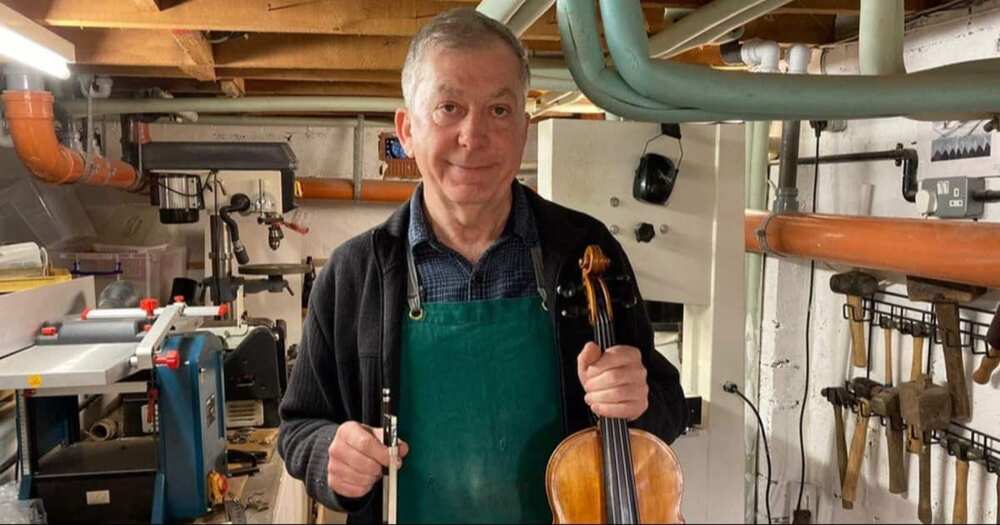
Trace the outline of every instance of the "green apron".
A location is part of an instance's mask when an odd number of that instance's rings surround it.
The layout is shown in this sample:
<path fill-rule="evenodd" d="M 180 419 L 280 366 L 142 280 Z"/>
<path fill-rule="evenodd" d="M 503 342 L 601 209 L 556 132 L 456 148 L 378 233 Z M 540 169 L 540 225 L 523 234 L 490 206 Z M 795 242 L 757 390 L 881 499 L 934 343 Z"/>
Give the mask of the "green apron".
<path fill-rule="evenodd" d="M 398 436 L 411 447 L 398 477 L 397 515 L 399 523 L 552 523 L 551 513 L 546 498 L 544 477 L 548 458 L 563 436 L 560 366 L 552 326 L 544 305 L 540 249 L 531 250 L 539 294 L 523 298 L 420 305 L 416 269 L 408 248 L 408 311 L 402 331 Z"/>

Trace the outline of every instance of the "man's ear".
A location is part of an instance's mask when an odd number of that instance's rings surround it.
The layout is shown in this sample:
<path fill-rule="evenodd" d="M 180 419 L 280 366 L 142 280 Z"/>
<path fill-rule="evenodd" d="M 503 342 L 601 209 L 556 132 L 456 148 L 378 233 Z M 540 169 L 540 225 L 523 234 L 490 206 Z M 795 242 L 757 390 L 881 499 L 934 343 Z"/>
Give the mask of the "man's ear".
<path fill-rule="evenodd" d="M 408 156 L 413 157 L 411 145 L 412 134 L 411 127 L 411 120 L 407 108 L 401 108 L 396 110 L 394 119 L 395 125 L 395 132 Z"/>

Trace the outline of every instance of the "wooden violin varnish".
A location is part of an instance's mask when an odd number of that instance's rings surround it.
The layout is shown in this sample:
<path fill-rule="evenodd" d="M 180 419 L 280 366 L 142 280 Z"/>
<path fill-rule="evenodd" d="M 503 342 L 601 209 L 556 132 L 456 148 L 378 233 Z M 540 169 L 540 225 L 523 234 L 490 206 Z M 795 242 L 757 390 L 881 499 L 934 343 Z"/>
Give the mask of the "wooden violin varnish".
<path fill-rule="evenodd" d="M 680 510 L 683 482 L 679 462 L 669 446 L 652 434 L 638 429 L 630 429 L 624 419 L 600 417 L 596 427 L 580 431 L 566 438 L 554 451 L 549 461 L 546 474 L 546 488 L 555 523 L 684 523 Z M 601 275 L 611 264 L 597 245 L 590 245 L 580 263 L 583 274 L 583 283 L 596 342 L 603 350 L 615 344 L 611 299 Z"/>

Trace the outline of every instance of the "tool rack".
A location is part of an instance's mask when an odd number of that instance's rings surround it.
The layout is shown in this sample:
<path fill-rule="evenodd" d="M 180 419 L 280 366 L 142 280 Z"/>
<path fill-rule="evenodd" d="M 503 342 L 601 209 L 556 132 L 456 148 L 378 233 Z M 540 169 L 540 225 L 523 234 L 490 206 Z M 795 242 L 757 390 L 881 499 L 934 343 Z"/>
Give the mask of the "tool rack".
<path fill-rule="evenodd" d="M 881 290 L 876 295 L 884 298 L 862 297 L 862 311 L 859 315 L 850 304 L 844 304 L 842 310 L 844 319 L 868 323 L 868 341 L 873 341 L 873 331 L 887 321 L 892 328 L 906 335 L 912 335 L 916 329 L 921 329 L 930 343 L 927 353 L 927 362 L 925 373 L 930 373 L 933 362 L 934 345 L 942 345 L 944 341 L 939 333 L 936 315 L 931 311 L 915 307 L 896 304 L 885 299 L 890 297 L 908 299 L 906 295 Z M 993 316 L 994 311 L 959 305 L 959 333 L 955 335 L 948 333 L 948 337 L 956 336 L 960 338 L 959 345 L 974 355 L 986 355 L 989 348 L 986 338 L 989 324 L 969 319 L 970 314 L 977 313 Z M 870 377 L 872 360 L 869 355 L 866 377 Z"/>
<path fill-rule="evenodd" d="M 934 345 L 940 345 L 944 342 L 938 328 L 936 315 L 932 311 L 891 302 L 890 298 L 909 299 L 906 295 L 880 290 L 875 296 L 862 298 L 862 311 L 859 316 L 851 305 L 844 303 L 842 312 L 845 319 L 868 323 L 868 340 L 873 341 L 873 331 L 887 322 L 893 329 L 910 336 L 916 331 L 922 331 L 929 342 L 925 372 L 929 374 L 933 365 Z M 955 442 L 967 451 L 969 461 L 983 464 L 989 473 L 1000 475 L 1000 439 L 953 421 L 948 430 L 932 432 L 931 443 L 942 445 L 953 457 L 956 451 L 948 445 Z M 959 345 L 974 355 L 985 355 L 989 348 L 986 336 L 990 324 L 970 319 L 973 314 L 993 315 L 994 311 L 959 305 L 959 312 Z M 888 421 L 883 417 L 870 413 L 870 417 L 878 418 L 880 426 L 885 427 Z M 870 379 L 872 359 L 870 353 L 865 376 Z M 855 413 L 859 410 L 859 403 L 853 399 L 849 410 Z M 853 395 L 849 382 L 845 382 L 849 392 Z"/>
<path fill-rule="evenodd" d="M 943 431 L 932 431 L 930 443 L 942 446 L 950 456 L 955 456 L 956 452 L 949 444 L 958 443 L 960 449 L 965 451 L 968 461 L 983 464 L 988 473 L 1000 475 L 1000 439 L 957 422 L 952 422 L 949 428 Z M 851 396 L 851 403 L 847 408 L 853 413 L 858 413 L 862 406 L 854 394 L 849 381 L 845 381 L 844 385 Z M 888 423 L 885 417 L 869 412 L 868 417 L 877 419 L 881 427 L 886 427 Z"/>

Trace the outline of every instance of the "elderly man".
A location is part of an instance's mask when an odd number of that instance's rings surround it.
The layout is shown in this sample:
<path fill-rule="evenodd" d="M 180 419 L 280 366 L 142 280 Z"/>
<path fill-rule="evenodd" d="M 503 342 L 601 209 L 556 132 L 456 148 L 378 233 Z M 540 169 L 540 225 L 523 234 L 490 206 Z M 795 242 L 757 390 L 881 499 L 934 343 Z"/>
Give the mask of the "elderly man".
<path fill-rule="evenodd" d="M 428 23 L 413 39 L 402 73 L 406 108 L 396 112 L 396 131 L 409 155 L 415 158 L 423 180 L 411 199 L 383 224 L 337 247 L 313 289 L 298 358 L 282 407 L 280 450 L 292 475 L 304 480 L 308 493 L 328 507 L 349 512 L 352 522 L 381 522 L 380 478 L 390 459 L 381 437 L 380 391 L 387 386 L 393 394 L 393 411 L 398 415 L 401 455 L 397 507 L 400 522 L 552 522 L 544 491 L 544 473 L 549 455 L 562 438 L 593 423 L 593 414 L 621 418 L 670 442 L 685 428 L 686 408 L 676 369 L 653 349 L 653 333 L 642 303 L 616 311 L 615 330 L 620 344 L 601 354 L 585 317 L 560 316 L 567 300 L 554 293 L 558 285 L 580 284 L 578 260 L 588 244 L 599 244 L 619 273 L 635 279 L 622 248 L 599 221 L 544 200 L 516 181 L 529 124 L 525 109 L 529 71 L 524 49 L 504 26 L 467 8 L 443 13 Z"/>

